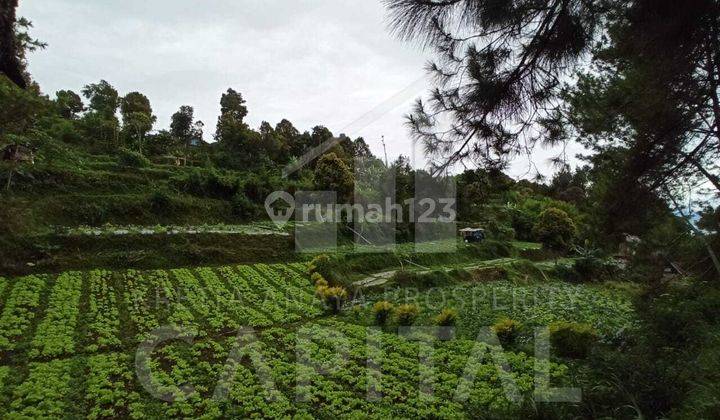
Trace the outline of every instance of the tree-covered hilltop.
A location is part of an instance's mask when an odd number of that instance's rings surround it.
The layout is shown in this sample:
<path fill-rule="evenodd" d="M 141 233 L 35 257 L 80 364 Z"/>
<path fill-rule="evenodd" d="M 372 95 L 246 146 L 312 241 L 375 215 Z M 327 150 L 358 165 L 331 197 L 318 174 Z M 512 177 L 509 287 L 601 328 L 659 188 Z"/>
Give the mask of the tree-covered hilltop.
<path fill-rule="evenodd" d="M 412 169 L 404 156 L 389 164 L 374 156 L 363 138 L 352 139 L 342 134 L 330 149 L 285 179 L 281 169 L 297 161 L 308 151 L 335 138 L 335 133 L 320 125 L 303 132 L 286 119 L 273 125 L 265 121 L 255 130 L 245 122 L 249 106 L 238 91 L 230 88 L 222 94 L 214 139 L 207 141 L 204 122 L 196 120 L 192 105 L 183 105 L 172 115 L 169 127 L 159 127 L 150 99 L 140 92 L 119 93 L 107 80 L 87 84 L 79 93 L 68 90 L 57 91 L 52 97 L 43 93 L 36 82 L 24 90 L 0 75 L 0 140 L 2 146 L 13 145 L 25 148 L 34 160 L 3 161 L 0 177 L 2 199 L 0 236 L 16 254 L 8 253 L 11 259 L 31 260 L 47 254 L 57 243 L 28 243 L 26 238 L 51 235 L 61 228 L 104 225 L 127 226 L 236 224 L 267 220 L 263 202 L 272 191 L 336 190 L 340 202 L 385 202 L 384 196 L 391 196 L 400 204 L 414 197 L 416 179 L 430 175 L 422 169 Z M 569 251 L 586 244 L 612 254 L 628 234 L 648 238 L 672 252 L 673 239 L 691 234 L 663 192 L 643 185 L 628 189 L 625 168 L 633 149 L 610 145 L 598 148 L 597 153 L 584 157 L 584 166 L 574 169 L 564 164 L 551 179 L 513 180 L 492 164 L 482 169 L 468 169 L 454 176 L 457 192 L 458 220 L 464 225 L 484 227 L 492 240 L 544 241 L 549 247 Z M 414 228 L 406 221 L 397 225 L 395 235 L 398 242 L 412 241 Z M 44 46 L 23 31 L 24 49 Z M 343 232 L 350 241 L 354 234 L 351 222 Z M 390 172 L 395 178 L 394 186 L 384 182 Z M 709 207 L 703 220 L 710 220 L 714 210 Z M 574 112 L 581 113 L 579 103 Z M 641 200 L 642 206 L 631 204 Z"/>

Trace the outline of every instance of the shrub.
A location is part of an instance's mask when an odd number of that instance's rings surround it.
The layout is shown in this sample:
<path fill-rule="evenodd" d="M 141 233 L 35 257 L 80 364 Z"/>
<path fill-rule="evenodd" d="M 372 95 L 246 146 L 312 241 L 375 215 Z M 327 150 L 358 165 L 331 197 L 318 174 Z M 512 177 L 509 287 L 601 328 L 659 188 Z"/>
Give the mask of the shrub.
<path fill-rule="evenodd" d="M 195 168 L 189 174 L 173 178 L 173 185 L 181 191 L 200 197 L 210 197 L 228 200 L 233 199 L 241 189 L 241 182 L 236 176 L 224 176 L 213 169 L 207 169 Z"/>
<path fill-rule="evenodd" d="M 618 269 L 616 265 L 611 262 L 595 257 L 586 256 L 576 259 L 572 265 L 558 265 L 555 270 L 558 276 L 568 282 L 577 283 L 598 282 L 613 276 Z"/>
<path fill-rule="evenodd" d="M 577 273 L 579 281 L 594 281 L 602 277 L 604 269 L 604 264 L 601 259 L 593 257 L 583 257 L 576 260 L 573 264 L 573 270 Z"/>
<path fill-rule="evenodd" d="M 508 242 L 489 239 L 488 239 L 478 244 L 469 244 L 467 247 L 474 255 L 481 259 L 491 259 L 513 257 L 517 252 Z"/>
<path fill-rule="evenodd" d="M 574 223 L 567 213 L 557 208 L 548 208 L 541 213 L 536 224 L 533 228 L 533 233 L 537 240 L 541 242 L 546 248 L 560 250 L 567 250 L 572 244 L 576 235 L 576 228 Z"/>
<path fill-rule="evenodd" d="M 329 286 L 326 281 L 323 283 L 317 284 L 315 290 L 317 298 L 318 296 L 320 299 L 324 299 L 325 292 L 329 287 Z"/>
<path fill-rule="evenodd" d="M 584 358 L 589 352 L 591 347 L 597 339 L 597 332 L 588 324 L 573 323 L 561 321 L 562 322 L 556 322 L 550 325 L 550 341 L 553 348 L 558 356 L 572 358 Z"/>
<path fill-rule="evenodd" d="M 559 278 L 567 282 L 574 283 L 579 283 L 580 281 L 578 274 L 575 270 L 574 265 L 562 264 L 557 264 L 554 269 L 554 274 Z"/>
<path fill-rule="evenodd" d="M 514 342 L 520 334 L 522 330 L 522 324 L 517 321 L 508 318 L 504 318 L 494 324 L 492 328 L 494 332 L 498 337 L 502 345 L 510 344 Z"/>
<path fill-rule="evenodd" d="M 393 308 L 393 304 L 389 302 L 385 301 L 379 301 L 374 304 L 372 308 L 376 323 L 379 325 L 384 325 L 389 317 L 391 313 Z"/>
<path fill-rule="evenodd" d="M 231 203 L 233 213 L 237 216 L 243 219 L 249 219 L 255 216 L 257 207 L 247 196 L 242 193 L 238 193 L 233 196 Z"/>
<path fill-rule="evenodd" d="M 252 200 L 262 203 L 269 194 L 278 189 L 282 182 L 276 180 L 269 174 L 260 175 L 253 173 L 247 179 L 244 184 L 243 189 L 244 193 Z"/>
<path fill-rule="evenodd" d="M 172 198 L 169 193 L 163 190 L 158 190 L 153 192 L 149 199 L 150 204 L 150 208 L 153 213 L 157 215 L 162 216 L 168 215 L 172 213 L 174 209 L 174 203 Z"/>
<path fill-rule="evenodd" d="M 318 289 L 326 288 L 330 285 L 320 273 L 313 273 L 311 276 L 311 280 L 315 285 Z"/>
<path fill-rule="evenodd" d="M 351 311 L 352 317 L 357 321 L 361 320 L 362 318 L 363 313 L 363 309 L 362 305 L 357 304 L 352 306 Z"/>
<path fill-rule="evenodd" d="M 126 149 L 120 149 L 118 153 L 118 165 L 126 167 L 140 168 L 144 168 L 150 166 L 150 161 L 142 155 L 140 153 Z"/>
<path fill-rule="evenodd" d="M 394 273 L 392 277 L 392 281 L 400 285 L 406 286 L 413 284 L 416 277 L 415 274 L 405 270 L 399 270 Z"/>
<path fill-rule="evenodd" d="M 318 289 L 324 302 L 329 309 L 334 313 L 338 313 L 342 307 L 348 296 L 347 290 L 342 287 L 319 287 Z"/>
<path fill-rule="evenodd" d="M 450 308 L 446 308 L 441 311 L 436 318 L 437 325 L 443 327 L 447 327 L 454 326 L 457 320 L 458 312 L 454 309 Z"/>
<path fill-rule="evenodd" d="M 533 240 L 532 231 L 533 227 L 535 223 L 535 217 L 527 212 L 520 209 L 514 209 L 511 213 L 512 221 L 512 226 L 516 234 L 518 239 L 523 240 Z"/>
<path fill-rule="evenodd" d="M 413 304 L 404 304 L 398 306 L 395 310 L 395 315 L 397 319 L 399 325 L 404 326 L 409 326 L 413 324 L 419 313 L 418 307 Z"/>
<path fill-rule="evenodd" d="M 80 223 L 92 226 L 96 226 L 105 222 L 108 218 L 108 213 L 110 213 L 105 203 L 86 201 L 78 202 L 78 205 L 74 208 L 72 213 L 75 219 L 79 221 Z"/>
<path fill-rule="evenodd" d="M 331 278 L 330 271 L 332 262 L 330 257 L 324 253 L 313 258 L 310 263 L 308 267 L 308 271 L 310 274 L 317 273 L 321 274 L 325 279 Z"/>
<path fill-rule="evenodd" d="M 505 223 L 502 222 L 493 217 L 484 223 L 484 227 L 485 227 L 489 236 L 497 240 L 502 241 L 509 241 L 515 239 L 516 234 L 514 228 Z"/>
<path fill-rule="evenodd" d="M 320 273 L 314 272 L 311 276 L 311 281 L 316 285 L 318 285 L 319 282 L 324 282 L 325 285 L 327 285 L 327 281 L 324 278 Z"/>

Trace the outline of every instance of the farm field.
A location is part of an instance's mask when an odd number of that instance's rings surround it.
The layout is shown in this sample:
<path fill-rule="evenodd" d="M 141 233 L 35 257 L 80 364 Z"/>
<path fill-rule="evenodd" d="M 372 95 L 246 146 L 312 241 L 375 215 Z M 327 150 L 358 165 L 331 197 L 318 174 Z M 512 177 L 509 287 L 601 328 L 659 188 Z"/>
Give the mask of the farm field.
<path fill-rule="evenodd" d="M 456 328 L 458 336 L 467 339 L 475 339 L 480 329 L 503 319 L 521 320 L 526 327 L 546 326 L 558 321 L 572 321 L 592 325 L 603 340 L 610 341 L 620 333 L 629 334 L 639 326 L 632 304 L 626 293 L 617 291 L 605 286 L 591 285 L 575 285 L 557 281 L 532 284 L 520 284 L 512 281 L 500 280 L 487 283 L 454 285 L 443 287 L 435 287 L 425 290 L 410 289 L 401 287 L 391 288 L 380 293 L 373 293 L 366 296 L 368 303 L 360 310 L 347 315 L 348 319 L 367 325 L 372 323 L 372 303 L 379 301 L 388 301 L 397 304 L 412 304 L 420 307 L 416 322 L 421 325 L 432 325 L 434 317 L 445 308 L 455 309 L 458 313 Z"/>
<path fill-rule="evenodd" d="M 190 226 L 165 226 L 161 225 L 151 226 L 136 226 L 132 225 L 122 226 L 106 225 L 98 227 L 84 226 L 69 228 L 62 228 L 58 229 L 61 235 L 70 236 L 108 236 L 141 235 L 180 235 L 215 234 L 230 235 L 234 234 L 245 235 L 276 235 L 289 236 L 289 234 L 281 229 L 270 223 L 254 223 L 242 225 L 227 225 L 223 224 Z"/>
<path fill-rule="evenodd" d="M 459 300 L 438 300 L 453 287 L 475 296 L 478 307 L 461 308 L 456 340 L 439 341 L 434 337 L 406 337 L 391 328 L 366 328 L 369 309 L 377 297 L 367 297 L 360 312 L 354 306 L 338 316 L 328 314 L 314 292 L 305 263 L 240 265 L 186 269 L 67 272 L 56 275 L 36 275 L 1 281 L 2 301 L 0 320 L 0 407 L 5 418 L 70 416 L 92 418 L 131 417 L 349 417 L 366 416 L 377 418 L 416 416 L 473 417 L 481 411 L 505 418 L 536 411 L 533 391 L 535 370 L 547 372 L 553 387 L 573 386 L 572 367 L 559 360 L 535 360 L 531 352 L 507 351 L 474 340 L 475 332 L 505 314 L 535 326 L 558 320 L 576 320 L 592 324 L 607 337 L 633 322 L 632 310 L 620 295 L 594 287 L 556 283 L 519 285 L 504 281 L 456 285 L 403 295 L 405 287 L 387 291 L 383 298 L 422 304 L 417 325 L 431 325 L 431 319 L 442 307 L 459 307 Z M 504 311 L 502 302 L 514 297 L 527 300 L 517 311 Z M 434 350 L 427 366 L 416 363 L 430 342 Z M 520 400 L 509 399 L 504 381 L 510 377 Z M 553 414 L 572 409 L 571 405 L 552 405 Z M 530 301 L 529 297 L 549 295 L 564 298 Z M 173 337 L 165 338 L 162 326 L 172 326 Z M 143 343 L 156 343 L 155 351 L 142 351 Z M 505 374 L 497 369 L 498 359 L 509 367 Z M 433 383 L 433 393 L 424 392 L 426 383 Z"/>
<path fill-rule="evenodd" d="M 132 347 L 147 337 L 151 330 L 161 324 L 185 328 L 200 336 L 232 332 L 241 325 L 255 327 L 286 323 L 320 315 L 322 310 L 304 271 L 305 264 L 289 264 L 273 265 L 257 264 L 205 268 L 139 271 L 129 270 L 114 272 L 103 270 L 84 272 L 66 272 L 59 275 L 31 275 L 8 281 L 3 296 L 0 320 L 0 346 L 3 363 L 27 356 L 32 358 L 65 356 L 99 349 L 110 350 Z"/>
<path fill-rule="evenodd" d="M 517 0 L 211 1 L 197 9 L 170 0 L 107 2 L 1 0 L 0 9 L 0 419 L 490 419 L 720 419 L 720 0 L 660 1 Z"/>

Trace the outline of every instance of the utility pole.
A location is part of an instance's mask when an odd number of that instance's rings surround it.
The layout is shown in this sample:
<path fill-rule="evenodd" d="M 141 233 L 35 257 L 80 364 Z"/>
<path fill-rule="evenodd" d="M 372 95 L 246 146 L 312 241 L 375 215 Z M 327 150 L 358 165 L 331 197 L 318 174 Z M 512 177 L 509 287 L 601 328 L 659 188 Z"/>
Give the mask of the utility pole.
<path fill-rule="evenodd" d="M 384 151 L 385 160 L 385 164 L 387 168 L 388 166 L 388 161 L 386 147 L 384 135 L 381 138 L 382 143 Z"/>

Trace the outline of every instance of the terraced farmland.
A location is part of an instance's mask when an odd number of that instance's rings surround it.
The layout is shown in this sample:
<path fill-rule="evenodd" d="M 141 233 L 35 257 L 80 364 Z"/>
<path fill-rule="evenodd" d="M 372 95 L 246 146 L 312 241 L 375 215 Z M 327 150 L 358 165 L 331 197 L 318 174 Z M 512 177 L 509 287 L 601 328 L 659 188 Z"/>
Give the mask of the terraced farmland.
<path fill-rule="evenodd" d="M 554 387 L 573 385 L 566 366 L 469 340 L 437 341 L 435 336 L 408 337 L 326 317 L 303 264 L 258 264 L 171 270 L 66 272 L 56 276 L 29 276 L 5 281 L 0 318 L 0 415 L 7 418 L 67 417 L 71 418 L 166 417 L 347 417 L 475 417 L 480 411 L 503 417 L 537 413 L 535 381 L 536 371 L 545 371 Z M 568 405 L 555 405 L 552 410 L 566 410 Z"/>
<path fill-rule="evenodd" d="M 230 266 L 211 268 L 113 272 L 100 270 L 88 272 L 69 272 L 54 276 L 27 276 L 13 280 L 3 280 L 0 286 L 5 284 L 0 315 L 0 347 L 3 361 L 19 357 L 45 358 L 132 347 L 147 336 L 156 326 L 167 325 L 188 329 L 201 336 L 231 333 L 241 326 L 268 326 L 296 321 L 321 315 L 322 310 L 302 264 L 276 265 L 259 264 L 252 266 Z"/>
<path fill-rule="evenodd" d="M 444 308 L 453 308 L 458 311 L 457 331 L 463 338 L 472 339 L 476 337 L 479 330 L 504 318 L 520 320 L 528 327 L 545 326 L 557 321 L 569 321 L 585 323 L 593 326 L 604 340 L 610 340 L 619 333 L 628 333 L 640 327 L 631 301 L 628 296 L 603 286 L 575 285 L 558 281 L 530 284 L 520 284 L 510 281 L 495 281 L 487 283 L 465 284 L 427 289 L 421 292 L 400 287 L 377 294 L 366 296 L 366 303 L 361 311 L 347 316 L 355 322 L 372 323 L 371 307 L 374 301 L 386 300 L 398 304 L 415 304 L 419 307 L 418 325 L 433 325 L 433 318 Z"/>
<path fill-rule="evenodd" d="M 438 343 L 428 364 L 416 363 L 424 350 L 423 344 L 397 336 L 336 321 L 325 320 L 304 324 L 301 328 L 276 327 L 258 331 L 251 342 L 246 337 L 204 338 L 189 344 L 174 342 L 157 350 L 141 367 L 152 372 L 146 382 L 138 378 L 131 354 L 115 352 L 77 355 L 72 357 L 30 363 L 27 367 L 14 366 L 0 368 L 0 383 L 5 417 L 75 417 L 98 418 L 125 417 L 266 417 L 359 417 L 386 418 L 412 416 L 472 417 L 473 413 L 486 412 L 507 417 L 522 414 L 532 401 L 534 369 L 546 369 L 554 386 L 570 383 L 564 366 L 536 360 L 523 354 L 503 353 L 485 345 L 463 340 Z M 495 364 L 499 355 L 510 370 L 504 374 Z M 509 395 L 503 381 L 514 384 Z"/>

